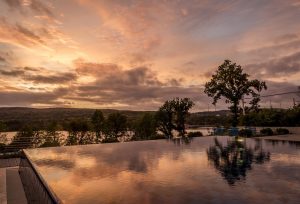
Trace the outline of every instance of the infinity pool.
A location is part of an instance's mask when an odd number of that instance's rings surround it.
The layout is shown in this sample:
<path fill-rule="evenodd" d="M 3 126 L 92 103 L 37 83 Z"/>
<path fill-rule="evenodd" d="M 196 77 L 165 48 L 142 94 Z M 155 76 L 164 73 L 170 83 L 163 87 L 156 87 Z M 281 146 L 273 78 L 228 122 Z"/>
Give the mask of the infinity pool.
<path fill-rule="evenodd" d="M 226 137 L 204 137 L 194 139 L 190 141 L 173 141 L 163 140 L 121 143 L 63 147 L 25 150 L 27 157 L 32 161 L 33 165 L 51 189 L 63 203 L 158 203 L 275 203 L 300 203 L 300 146 L 296 143 L 286 143 L 249 139 L 245 140 Z"/>

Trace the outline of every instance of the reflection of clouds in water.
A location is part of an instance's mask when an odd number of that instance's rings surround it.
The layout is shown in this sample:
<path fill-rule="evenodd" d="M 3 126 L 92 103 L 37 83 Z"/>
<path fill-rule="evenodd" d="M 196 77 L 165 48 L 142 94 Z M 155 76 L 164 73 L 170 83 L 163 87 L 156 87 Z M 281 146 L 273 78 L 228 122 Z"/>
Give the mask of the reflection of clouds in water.
<path fill-rule="evenodd" d="M 247 179 L 243 182 L 234 183 L 239 188 L 233 188 L 224 181 L 208 162 L 206 151 L 207 147 L 214 144 L 212 137 L 206 138 L 195 138 L 191 143 L 179 145 L 164 140 L 122 143 L 114 144 L 77 146 L 72 147 L 52 148 L 30 150 L 30 155 L 35 154 L 35 162 L 44 178 L 59 197 L 67 203 L 165 203 L 203 203 L 220 201 L 217 195 L 221 195 L 224 202 L 232 201 L 232 195 L 237 202 L 251 203 L 259 199 L 268 202 L 275 202 L 283 198 L 292 202 L 299 195 L 300 183 L 294 183 L 299 179 L 296 169 L 300 168 L 299 164 L 296 159 L 290 160 L 288 153 L 277 156 L 272 154 L 272 160 L 262 165 L 256 165 L 252 170 L 247 172 Z M 264 149 L 263 144 L 250 139 L 246 141 L 248 147 L 258 152 Z M 47 159 L 48 155 L 52 159 L 57 158 L 61 159 L 58 163 L 40 162 L 39 159 Z M 222 137 L 218 139 L 226 146 L 228 137 Z M 71 168 L 65 160 L 69 161 L 74 164 Z M 275 181 L 277 185 L 271 188 L 265 187 L 274 185 Z M 290 185 L 293 185 L 293 190 L 288 190 Z M 64 169 L 66 165 L 70 169 Z"/>
<path fill-rule="evenodd" d="M 74 168 L 75 165 L 74 162 L 67 160 L 55 160 L 49 159 L 45 159 L 43 160 L 39 160 L 34 163 L 40 166 L 57 167 L 63 169 L 69 169 Z"/>

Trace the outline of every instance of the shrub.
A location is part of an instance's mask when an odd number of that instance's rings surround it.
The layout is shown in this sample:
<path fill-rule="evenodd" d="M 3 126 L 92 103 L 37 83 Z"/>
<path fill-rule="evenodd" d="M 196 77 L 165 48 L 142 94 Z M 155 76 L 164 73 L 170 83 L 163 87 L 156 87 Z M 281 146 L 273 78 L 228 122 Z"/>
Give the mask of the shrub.
<path fill-rule="evenodd" d="M 119 142 L 118 138 L 114 137 L 107 137 L 105 138 L 100 142 L 105 143 L 114 143 Z"/>
<path fill-rule="evenodd" d="M 266 136 L 270 136 L 274 134 L 272 129 L 270 128 L 263 128 L 265 129 L 261 129 L 260 132 L 261 134 Z"/>
<path fill-rule="evenodd" d="M 4 143 L 0 143 L 0 152 L 4 152 L 6 145 Z"/>
<path fill-rule="evenodd" d="M 186 135 L 189 137 L 202 137 L 203 136 L 202 132 L 198 131 L 194 132 L 190 132 Z"/>
<path fill-rule="evenodd" d="M 245 137 L 249 137 L 253 136 L 253 132 L 249 129 L 241 129 L 240 131 L 239 129 L 238 135 L 241 136 Z"/>
<path fill-rule="evenodd" d="M 290 133 L 288 129 L 284 128 L 277 128 L 276 131 L 277 134 L 282 135 L 289 134 Z"/>
<path fill-rule="evenodd" d="M 165 135 L 161 134 L 156 134 L 152 136 L 151 135 L 150 140 L 166 139 L 167 137 Z"/>

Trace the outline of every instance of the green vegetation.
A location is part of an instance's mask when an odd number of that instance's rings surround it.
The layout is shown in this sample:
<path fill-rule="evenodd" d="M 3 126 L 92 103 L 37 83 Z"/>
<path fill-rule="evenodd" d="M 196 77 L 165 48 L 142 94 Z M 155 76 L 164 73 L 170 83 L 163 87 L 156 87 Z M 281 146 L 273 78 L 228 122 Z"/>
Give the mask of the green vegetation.
<path fill-rule="evenodd" d="M 145 113 L 141 118 L 137 120 L 134 126 L 134 135 L 132 139 L 133 140 L 142 140 L 153 139 L 157 138 L 157 125 L 158 125 L 154 114 L 149 113 Z"/>
<path fill-rule="evenodd" d="M 249 129 L 241 129 L 240 131 L 239 129 L 238 135 L 244 137 L 252 137 L 253 136 L 253 132 Z"/>
<path fill-rule="evenodd" d="M 175 98 L 175 99 L 167 101 L 160 107 L 157 113 L 158 130 L 162 132 L 167 138 L 173 138 L 173 130 L 177 131 L 180 137 L 185 137 L 186 133 L 185 126 L 187 118 L 189 115 L 189 111 L 194 105 L 194 103 L 188 98 L 179 99 L 181 98 Z"/>
<path fill-rule="evenodd" d="M 69 125 L 69 131 L 68 129 L 69 134 L 66 141 L 66 145 L 80 145 L 92 143 L 93 141 L 92 134 L 91 136 L 89 125 L 87 121 L 83 120 L 73 120 Z"/>
<path fill-rule="evenodd" d="M 254 126 L 268 126 L 272 127 L 281 126 L 300 126 L 300 106 L 295 106 L 295 107 L 285 110 L 287 109 L 261 109 L 258 111 L 254 112 L 250 112 L 245 115 L 240 117 L 240 123 L 241 125 Z"/>
<path fill-rule="evenodd" d="M 190 138 L 191 137 L 202 137 L 203 136 L 202 132 L 198 131 L 194 131 L 196 132 L 190 132 L 186 135 Z"/>
<path fill-rule="evenodd" d="M 124 115 L 118 112 L 117 113 L 113 113 L 109 114 L 107 120 L 106 119 L 105 132 L 105 139 L 108 140 L 118 141 L 118 138 L 124 135 L 127 130 L 127 117 Z"/>
<path fill-rule="evenodd" d="M 0 120 L 0 148 L 1 148 L 6 145 L 4 144 L 7 142 L 7 138 L 5 133 L 2 133 L 6 131 L 6 125 L 2 122 Z"/>
<path fill-rule="evenodd" d="M 266 136 L 272 136 L 274 133 L 272 129 L 270 128 L 265 128 L 260 130 L 260 134 Z"/>
<path fill-rule="evenodd" d="M 95 132 L 96 136 L 96 141 L 97 143 L 100 142 L 101 136 L 102 135 L 105 123 L 105 119 L 101 110 L 96 110 L 92 116 L 91 121 L 92 119 L 93 131 Z"/>
<path fill-rule="evenodd" d="M 60 146 L 62 143 L 63 138 L 62 137 L 60 133 L 58 132 L 59 128 L 58 124 L 56 122 L 52 122 L 47 128 L 44 135 L 44 141 L 42 145 L 39 147 L 51 147 Z"/>
<path fill-rule="evenodd" d="M 290 133 L 288 129 L 284 128 L 277 128 L 276 131 L 277 134 L 282 135 L 289 134 Z"/>
<path fill-rule="evenodd" d="M 240 65 L 233 63 L 229 60 L 225 60 L 223 64 L 219 66 L 216 72 L 212 77 L 211 81 L 206 83 L 204 92 L 209 96 L 213 98 L 213 104 L 215 105 L 222 97 L 226 98 L 226 103 L 231 103 L 230 109 L 232 113 L 232 125 L 235 127 L 238 123 L 238 117 L 240 108 L 240 102 L 243 98 L 245 96 L 251 95 L 253 99 L 251 100 L 250 104 L 251 106 L 248 110 L 258 110 L 258 103 L 260 100 L 260 96 L 259 94 L 262 90 L 267 88 L 265 82 L 261 82 L 257 80 L 248 80 L 249 75 L 243 72 L 243 70 Z"/>

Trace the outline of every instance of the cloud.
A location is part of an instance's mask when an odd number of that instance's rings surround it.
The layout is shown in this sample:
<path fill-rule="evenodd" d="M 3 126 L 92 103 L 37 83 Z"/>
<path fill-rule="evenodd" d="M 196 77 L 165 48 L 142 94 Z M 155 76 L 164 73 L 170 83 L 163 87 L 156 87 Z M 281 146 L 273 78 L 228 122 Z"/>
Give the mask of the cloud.
<path fill-rule="evenodd" d="M 6 59 L 4 57 L 0 56 L 0 62 L 6 62 Z"/>
<path fill-rule="evenodd" d="M 259 63 L 246 65 L 246 70 L 250 71 L 251 74 L 260 78 L 269 77 L 288 76 L 300 72 L 300 51 L 287 56 L 286 56 L 276 59 L 270 60 L 266 62 Z"/>
<path fill-rule="evenodd" d="M 48 6 L 43 3 L 42 2 L 44 1 L 36 0 L 4 0 L 5 3 L 12 9 L 16 9 L 21 11 L 24 13 L 25 8 L 29 8 L 34 12 L 36 13 L 53 17 L 54 15 L 49 6 Z"/>
<path fill-rule="evenodd" d="M 39 45 L 40 46 L 45 46 L 46 42 L 36 33 L 18 24 L 14 25 L 9 24 L 4 17 L 0 17 L 0 42 L 5 42 L 12 43 L 12 44 L 24 47 L 31 47 Z"/>
<path fill-rule="evenodd" d="M 20 79 L 26 82 L 31 82 L 35 84 L 53 84 L 62 85 L 69 82 L 74 81 L 76 81 L 77 77 L 78 77 L 76 73 L 72 72 L 63 72 L 51 71 L 47 69 L 39 67 L 18 67 L 14 68 L 11 68 L 7 70 L 0 69 L 0 75 L 6 76 L 7 77 L 11 77 L 16 79 Z"/>
<path fill-rule="evenodd" d="M 75 95 L 68 99 L 87 101 L 100 105 L 109 104 L 121 104 L 125 106 L 132 105 L 147 109 L 153 107 L 155 107 L 163 101 L 177 97 L 191 97 L 200 94 L 200 87 L 183 87 L 180 82 L 180 80 L 172 79 L 172 78 L 166 81 L 159 80 L 157 74 L 147 67 L 136 67 L 129 69 L 125 69 L 115 64 L 103 64 L 83 62 L 76 62 L 75 64 L 77 73 L 82 77 L 87 75 L 93 77 L 94 81 L 87 83 L 77 85 L 76 97 Z M 148 107 L 144 106 L 147 104 Z"/>
<path fill-rule="evenodd" d="M 64 106 L 65 104 L 66 103 L 60 101 L 59 99 L 65 95 L 70 91 L 69 89 L 59 88 L 52 91 L 46 92 L 33 92 L 24 90 L 12 91 L 13 90 L 8 91 L 2 90 L 0 89 L 1 100 L 0 101 L 0 105 L 5 106 L 9 105 L 10 106 L 31 106 L 35 104 L 44 104 L 50 106 L 48 105 Z"/>

